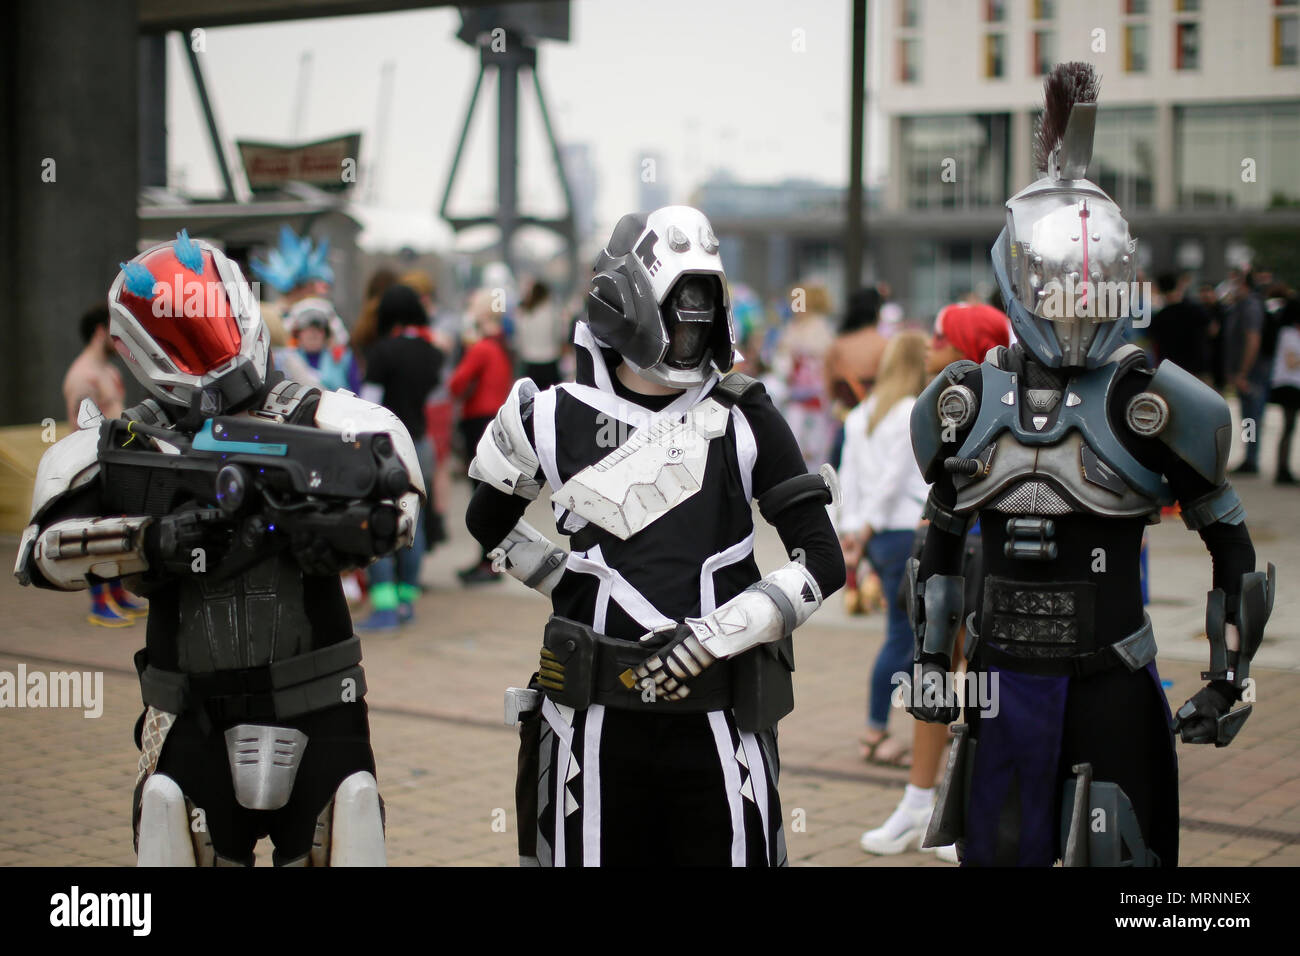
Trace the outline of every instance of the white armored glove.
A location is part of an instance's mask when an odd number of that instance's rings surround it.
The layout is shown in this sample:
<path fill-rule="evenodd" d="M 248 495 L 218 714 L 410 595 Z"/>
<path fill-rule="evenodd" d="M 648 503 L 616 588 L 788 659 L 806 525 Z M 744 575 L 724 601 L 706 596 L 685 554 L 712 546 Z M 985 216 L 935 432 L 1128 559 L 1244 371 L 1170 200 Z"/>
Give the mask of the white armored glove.
<path fill-rule="evenodd" d="M 646 679 L 653 680 L 656 698 L 672 701 L 684 699 L 691 692 L 688 683 L 719 659 L 732 657 L 759 645 L 780 640 L 805 621 L 822 604 L 822 594 L 814 578 L 804 565 L 793 562 L 773 572 L 703 618 L 688 618 L 682 623 L 657 629 L 641 638 L 653 651 L 643 664 L 622 673 L 621 680 L 631 690 L 643 689 Z"/>

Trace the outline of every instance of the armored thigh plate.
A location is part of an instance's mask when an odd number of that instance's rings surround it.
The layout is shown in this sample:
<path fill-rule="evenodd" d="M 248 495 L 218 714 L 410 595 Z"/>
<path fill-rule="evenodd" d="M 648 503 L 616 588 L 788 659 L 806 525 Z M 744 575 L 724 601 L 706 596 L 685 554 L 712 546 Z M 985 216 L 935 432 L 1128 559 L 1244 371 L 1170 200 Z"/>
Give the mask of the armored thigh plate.
<path fill-rule="evenodd" d="M 308 738 L 299 730 L 263 725 L 240 724 L 226 730 L 225 737 L 236 799 L 241 806 L 255 810 L 277 810 L 288 802 Z"/>

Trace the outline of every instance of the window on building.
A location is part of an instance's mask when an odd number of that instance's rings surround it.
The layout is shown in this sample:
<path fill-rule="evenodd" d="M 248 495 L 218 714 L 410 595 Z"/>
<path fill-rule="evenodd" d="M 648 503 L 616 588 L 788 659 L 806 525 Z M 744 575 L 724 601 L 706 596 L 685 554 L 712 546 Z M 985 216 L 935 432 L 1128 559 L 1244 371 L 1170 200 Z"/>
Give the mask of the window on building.
<path fill-rule="evenodd" d="M 1200 50 L 1199 33 L 1199 24 L 1195 22 L 1180 22 L 1175 24 L 1175 67 L 1179 70 L 1199 70 L 1199 54 Z"/>
<path fill-rule="evenodd" d="M 1273 65 L 1280 67 L 1296 66 L 1298 62 L 1298 48 L 1300 48 L 1300 18 L 1295 14 L 1279 15 L 1274 18 L 1273 31 Z"/>
<path fill-rule="evenodd" d="M 1009 115 L 1002 113 L 903 117 L 900 122 L 903 203 L 906 207 L 922 209 L 995 207 L 1004 201 L 1010 190 L 1008 173 Z"/>
<path fill-rule="evenodd" d="M 1300 100 L 1285 102 L 1182 107 L 1175 110 L 1175 175 L 1179 205 L 1198 208 L 1265 208 L 1300 203 L 1300 180 L 1295 175 L 1295 156 L 1300 154 Z M 1251 175 L 1242 177 L 1248 168 Z"/>
<path fill-rule="evenodd" d="M 1046 30 L 1036 30 L 1033 34 L 1033 40 L 1031 63 L 1035 75 L 1045 75 L 1051 70 L 1055 62 L 1055 46 L 1053 32 Z"/>
<path fill-rule="evenodd" d="M 1175 12 L 1181 13 L 1198 12 L 1200 8 L 1199 0 L 1175 0 Z"/>
<path fill-rule="evenodd" d="M 1146 73 L 1148 64 L 1148 27 L 1144 24 L 1127 24 L 1124 29 L 1124 66 L 1125 72 L 1134 73 Z"/>
<path fill-rule="evenodd" d="M 915 38 L 904 38 L 899 40 L 898 47 L 899 79 L 900 83 L 919 83 L 920 65 L 920 40 Z"/>
<path fill-rule="evenodd" d="M 1006 7 L 1005 0 L 985 0 L 985 21 L 991 23 L 1000 23 L 1005 21 L 1006 11 Z"/>
<path fill-rule="evenodd" d="M 920 7 L 920 0 L 904 0 L 900 5 L 900 27 L 906 29 L 911 29 L 919 26 L 920 16 L 919 5 Z"/>
<path fill-rule="evenodd" d="M 909 315 L 934 316 L 944 306 L 963 299 L 973 292 L 983 300 L 995 286 L 986 243 L 967 240 L 936 240 L 924 239 L 915 241 L 912 246 L 910 285 L 905 303 Z"/>
<path fill-rule="evenodd" d="M 1031 18 L 1035 20 L 1050 20 L 1055 18 L 1055 0 L 1033 0 L 1031 7 Z"/>
<path fill-rule="evenodd" d="M 1156 166 L 1156 124 L 1155 109 L 1148 107 L 1098 109 L 1092 159 L 1086 177 L 1099 185 L 1124 209 L 1148 209 L 1154 207 L 1154 177 Z"/>
<path fill-rule="evenodd" d="M 1148 13 L 1148 0 L 1125 0 L 1125 5 L 1124 10 L 1125 14 L 1131 16 L 1140 15 L 1144 15 Z"/>
<path fill-rule="evenodd" d="M 1005 74 L 1005 57 L 1006 39 L 1005 34 L 997 33 L 989 33 L 984 36 L 984 78 L 1002 78 Z"/>

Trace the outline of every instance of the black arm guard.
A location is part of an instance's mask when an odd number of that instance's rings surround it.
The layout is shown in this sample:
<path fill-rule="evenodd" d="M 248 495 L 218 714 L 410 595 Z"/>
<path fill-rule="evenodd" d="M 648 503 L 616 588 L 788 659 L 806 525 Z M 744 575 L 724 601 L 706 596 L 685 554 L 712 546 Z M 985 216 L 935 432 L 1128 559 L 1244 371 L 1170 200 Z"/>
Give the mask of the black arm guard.
<path fill-rule="evenodd" d="M 960 702 L 947 683 L 957 634 L 963 624 L 964 578 L 959 575 L 932 575 L 924 581 L 918 580 L 920 561 L 913 557 L 907 564 L 907 594 L 908 614 L 915 634 L 914 685 L 911 702 L 907 709 L 916 718 L 930 722 L 950 723 L 959 718 Z"/>
<path fill-rule="evenodd" d="M 833 498 L 832 490 L 821 473 L 800 475 L 779 483 L 761 495 L 757 500 L 761 516 L 769 523 L 774 523 L 777 517 L 790 508 L 807 501 L 815 501 L 823 505 L 831 505 Z"/>
<path fill-rule="evenodd" d="M 1227 613 L 1225 592 L 1221 589 L 1211 590 L 1207 597 L 1206 633 L 1210 644 L 1210 669 L 1200 676 L 1209 683 L 1178 710 L 1172 726 L 1186 743 L 1213 743 L 1218 747 L 1228 746 L 1252 712 L 1251 703 L 1232 710 L 1233 703 L 1240 699 L 1249 676 L 1249 665 L 1262 642 L 1265 625 L 1271 613 L 1275 592 L 1275 567 L 1270 563 L 1266 572 L 1254 571 L 1243 575 L 1237 617 L 1240 642 L 1237 650 L 1228 649 L 1226 635 Z"/>

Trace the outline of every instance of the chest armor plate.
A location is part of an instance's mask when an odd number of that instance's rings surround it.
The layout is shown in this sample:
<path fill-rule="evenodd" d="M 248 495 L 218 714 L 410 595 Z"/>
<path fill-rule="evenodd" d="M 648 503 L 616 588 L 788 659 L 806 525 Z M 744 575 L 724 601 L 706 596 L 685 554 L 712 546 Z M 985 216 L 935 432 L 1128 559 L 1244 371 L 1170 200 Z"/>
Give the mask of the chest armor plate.
<path fill-rule="evenodd" d="M 311 627 L 303 603 L 303 575 L 294 558 L 282 553 L 269 558 L 233 578 L 215 582 L 199 573 L 180 581 L 180 620 L 176 635 L 178 664 L 183 672 L 194 673 L 259 666 L 311 651 Z"/>
<path fill-rule="evenodd" d="M 983 464 L 974 476 L 954 476 L 959 512 L 988 508 L 1016 514 L 1047 515 L 1081 512 L 1110 517 L 1132 517 L 1152 513 L 1169 500 L 1168 488 L 1160 474 L 1144 466 L 1127 450 L 1114 432 L 1107 412 L 1109 395 L 1122 364 L 1113 362 L 1070 379 L 1051 411 L 1030 417 L 1033 427 L 1023 425 L 1020 406 L 1027 399 L 1016 374 L 986 362 L 982 367 L 982 391 L 978 415 L 959 451 L 959 457 L 977 459 Z"/>

